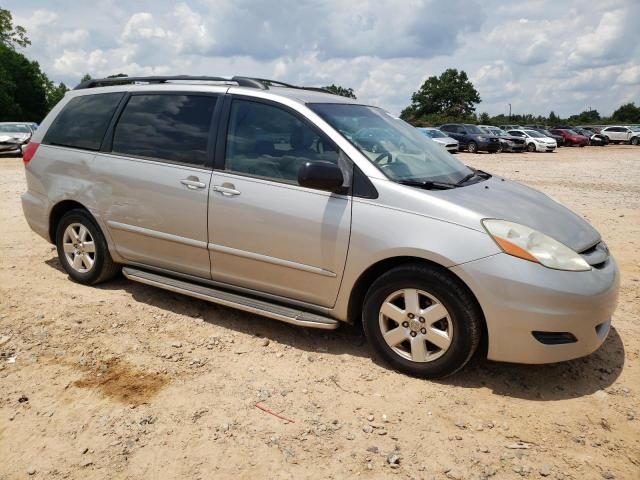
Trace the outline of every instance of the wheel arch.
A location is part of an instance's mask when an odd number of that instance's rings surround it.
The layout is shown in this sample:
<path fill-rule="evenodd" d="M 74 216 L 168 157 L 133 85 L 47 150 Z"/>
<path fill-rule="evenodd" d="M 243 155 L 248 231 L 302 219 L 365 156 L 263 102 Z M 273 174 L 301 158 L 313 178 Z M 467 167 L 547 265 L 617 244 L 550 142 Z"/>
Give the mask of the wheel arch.
<path fill-rule="evenodd" d="M 358 277 L 350 293 L 347 312 L 347 319 L 348 323 L 358 326 L 362 326 L 362 313 L 364 300 L 367 292 L 375 280 L 384 273 L 396 267 L 407 265 L 422 265 L 437 269 L 456 280 L 469 293 L 476 303 L 478 308 L 482 315 L 481 323 L 482 327 L 482 335 L 478 351 L 481 355 L 486 356 L 488 344 L 488 332 L 484 312 L 480 303 L 471 288 L 457 275 L 449 269 L 436 262 L 419 257 L 411 256 L 398 256 L 380 260 L 369 267 Z"/>
<path fill-rule="evenodd" d="M 75 209 L 82 209 L 88 212 L 93 217 L 90 211 L 82 204 L 74 200 L 63 200 L 54 205 L 49 215 L 49 239 L 51 243 L 56 243 L 56 232 L 58 224 L 64 215 L 68 212 Z"/>

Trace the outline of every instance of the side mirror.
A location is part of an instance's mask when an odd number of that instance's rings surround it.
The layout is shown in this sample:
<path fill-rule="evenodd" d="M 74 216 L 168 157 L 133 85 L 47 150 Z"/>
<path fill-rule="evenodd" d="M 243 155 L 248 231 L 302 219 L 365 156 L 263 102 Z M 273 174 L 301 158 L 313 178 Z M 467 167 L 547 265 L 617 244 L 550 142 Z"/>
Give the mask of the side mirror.
<path fill-rule="evenodd" d="M 342 188 L 344 182 L 344 178 L 341 169 L 334 163 L 326 161 L 316 161 L 312 162 L 307 162 L 299 169 L 298 180 L 299 185 L 304 187 L 335 192 L 339 192 Z"/>

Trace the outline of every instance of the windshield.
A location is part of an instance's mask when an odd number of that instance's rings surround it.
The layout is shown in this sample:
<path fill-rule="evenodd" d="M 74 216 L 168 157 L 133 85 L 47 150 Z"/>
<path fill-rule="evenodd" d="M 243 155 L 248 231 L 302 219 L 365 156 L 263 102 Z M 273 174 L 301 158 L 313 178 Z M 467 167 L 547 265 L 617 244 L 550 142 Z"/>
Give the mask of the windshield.
<path fill-rule="evenodd" d="M 480 134 L 486 134 L 486 132 L 474 125 L 464 125 L 463 127 L 466 131 L 467 133 Z"/>
<path fill-rule="evenodd" d="M 500 136 L 508 136 L 508 134 L 504 131 L 500 129 L 496 128 L 494 128 L 489 130 L 489 133 L 492 133 L 493 135 Z"/>
<path fill-rule="evenodd" d="M 7 133 L 30 133 L 30 129 L 27 126 L 23 125 L 0 125 L 0 132 Z"/>
<path fill-rule="evenodd" d="M 359 150 L 390 179 L 397 181 L 431 181 L 456 183 L 473 172 L 441 147 L 410 125 L 379 108 L 361 105 L 347 104 L 322 104 L 307 104 L 311 109 L 338 131 Z"/>
<path fill-rule="evenodd" d="M 534 138 L 543 138 L 546 136 L 541 133 L 537 131 L 533 130 L 525 130 L 525 133 Z"/>
<path fill-rule="evenodd" d="M 435 129 L 417 129 L 421 132 L 431 138 L 445 138 L 448 136 L 439 130 Z"/>

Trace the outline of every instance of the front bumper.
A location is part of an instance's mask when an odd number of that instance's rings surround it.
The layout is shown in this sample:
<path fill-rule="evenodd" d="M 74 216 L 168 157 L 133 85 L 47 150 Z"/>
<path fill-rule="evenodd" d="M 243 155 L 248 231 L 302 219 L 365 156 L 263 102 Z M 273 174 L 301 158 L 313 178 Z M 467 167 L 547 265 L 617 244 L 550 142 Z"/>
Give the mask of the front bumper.
<path fill-rule="evenodd" d="M 557 148 L 557 144 L 547 144 L 540 143 L 536 144 L 536 151 L 541 152 L 552 152 Z"/>
<path fill-rule="evenodd" d="M 564 361 L 588 355 L 600 347 L 609 332 L 611 318 L 617 303 L 619 280 L 619 272 L 612 256 L 601 267 L 585 272 L 569 272 L 550 269 L 535 263 L 526 261 L 504 254 L 498 254 L 450 268 L 473 290 L 484 312 L 488 334 L 488 358 L 497 361 L 537 364 Z M 545 334 L 570 334 L 575 341 L 562 344 L 549 344 L 537 339 L 532 332 L 541 332 Z"/>
<path fill-rule="evenodd" d="M 499 150 L 500 146 L 500 142 L 498 141 L 493 142 L 489 141 L 478 141 L 477 143 L 479 151 L 496 152 Z"/>

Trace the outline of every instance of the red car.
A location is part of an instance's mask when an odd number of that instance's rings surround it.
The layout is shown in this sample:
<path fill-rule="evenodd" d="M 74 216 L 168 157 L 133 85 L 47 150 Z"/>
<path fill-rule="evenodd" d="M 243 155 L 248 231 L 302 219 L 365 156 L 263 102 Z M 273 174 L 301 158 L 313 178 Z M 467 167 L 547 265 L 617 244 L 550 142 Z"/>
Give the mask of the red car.
<path fill-rule="evenodd" d="M 563 137 L 565 146 L 572 146 L 576 145 L 580 147 L 586 146 L 589 142 L 588 138 L 575 132 L 575 131 L 568 129 L 557 129 L 551 129 L 550 132 L 555 135 L 559 135 Z"/>

